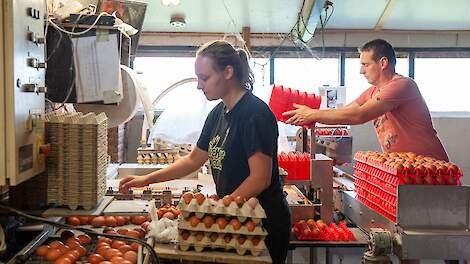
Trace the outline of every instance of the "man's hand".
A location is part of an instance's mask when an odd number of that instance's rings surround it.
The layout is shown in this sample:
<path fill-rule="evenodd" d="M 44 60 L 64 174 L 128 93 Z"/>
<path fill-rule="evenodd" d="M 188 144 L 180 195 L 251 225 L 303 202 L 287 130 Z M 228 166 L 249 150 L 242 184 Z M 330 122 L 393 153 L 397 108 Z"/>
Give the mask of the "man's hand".
<path fill-rule="evenodd" d="M 284 123 L 295 125 L 305 125 L 313 123 L 316 120 L 313 120 L 312 115 L 316 110 L 315 110 L 304 105 L 294 104 L 293 105 L 296 109 L 289 111 L 283 113 L 283 116 L 292 116 Z"/>
<path fill-rule="evenodd" d="M 132 176 L 127 176 L 122 179 L 119 184 L 119 191 L 123 193 L 127 193 L 130 188 L 135 187 L 143 187 L 148 185 L 149 184 L 148 180 L 149 180 L 147 175 L 141 176 L 134 176 L 130 175 Z"/>

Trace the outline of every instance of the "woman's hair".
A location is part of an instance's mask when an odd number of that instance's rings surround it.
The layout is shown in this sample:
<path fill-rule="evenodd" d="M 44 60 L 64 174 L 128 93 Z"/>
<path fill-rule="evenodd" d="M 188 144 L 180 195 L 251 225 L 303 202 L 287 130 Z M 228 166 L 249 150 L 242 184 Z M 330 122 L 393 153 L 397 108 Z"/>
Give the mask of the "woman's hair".
<path fill-rule="evenodd" d="M 198 56 L 207 56 L 213 59 L 215 65 L 218 71 L 223 71 L 229 65 L 233 67 L 235 79 L 239 82 L 240 85 L 246 89 L 251 91 L 253 90 L 254 76 L 252 71 L 249 65 L 247 53 L 242 49 L 236 49 L 229 43 L 225 41 L 221 40 L 215 40 L 207 43 L 201 46 L 198 50 L 196 54 Z"/>

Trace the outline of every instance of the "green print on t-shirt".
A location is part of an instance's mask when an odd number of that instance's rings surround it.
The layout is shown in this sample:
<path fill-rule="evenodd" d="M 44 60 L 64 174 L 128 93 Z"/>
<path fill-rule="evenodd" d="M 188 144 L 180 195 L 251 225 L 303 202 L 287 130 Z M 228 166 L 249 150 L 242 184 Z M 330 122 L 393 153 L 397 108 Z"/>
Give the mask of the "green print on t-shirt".
<path fill-rule="evenodd" d="M 218 146 L 219 145 L 220 137 L 221 136 L 217 135 L 209 142 L 209 149 L 208 154 L 209 152 L 209 157 L 212 168 L 218 170 L 222 170 L 222 162 L 225 156 L 225 150 Z"/>

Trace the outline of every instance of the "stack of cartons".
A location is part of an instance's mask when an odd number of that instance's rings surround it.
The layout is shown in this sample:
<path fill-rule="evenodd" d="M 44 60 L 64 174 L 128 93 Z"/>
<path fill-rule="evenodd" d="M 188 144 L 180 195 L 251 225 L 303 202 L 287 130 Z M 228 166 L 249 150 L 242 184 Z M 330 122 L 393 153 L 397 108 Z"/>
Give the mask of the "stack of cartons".
<path fill-rule="evenodd" d="M 46 137 L 52 148 L 51 155 L 47 158 L 48 180 L 48 203 L 64 206 L 74 209 L 81 207 L 85 209 L 91 209 L 99 202 L 104 195 L 106 190 L 107 146 L 107 116 L 103 113 L 97 115 L 93 113 L 86 114 L 78 113 L 50 113 L 45 116 L 46 124 Z"/>

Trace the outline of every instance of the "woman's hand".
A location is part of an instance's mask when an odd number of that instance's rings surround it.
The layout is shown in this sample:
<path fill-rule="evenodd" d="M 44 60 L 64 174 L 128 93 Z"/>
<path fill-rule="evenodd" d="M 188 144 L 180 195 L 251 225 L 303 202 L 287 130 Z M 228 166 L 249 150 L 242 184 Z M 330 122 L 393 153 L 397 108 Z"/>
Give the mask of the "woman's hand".
<path fill-rule="evenodd" d="M 122 179 L 121 180 L 119 184 L 119 191 L 123 193 L 127 193 L 130 188 L 135 187 L 142 187 L 146 186 L 150 184 L 148 175 L 139 176 L 129 175 L 131 176 L 127 176 Z"/>
<path fill-rule="evenodd" d="M 289 111 L 283 113 L 283 116 L 292 116 L 284 123 L 295 125 L 305 125 L 313 123 L 316 120 L 313 120 L 312 115 L 316 110 L 315 110 L 304 105 L 294 104 L 293 105 L 296 109 Z"/>

